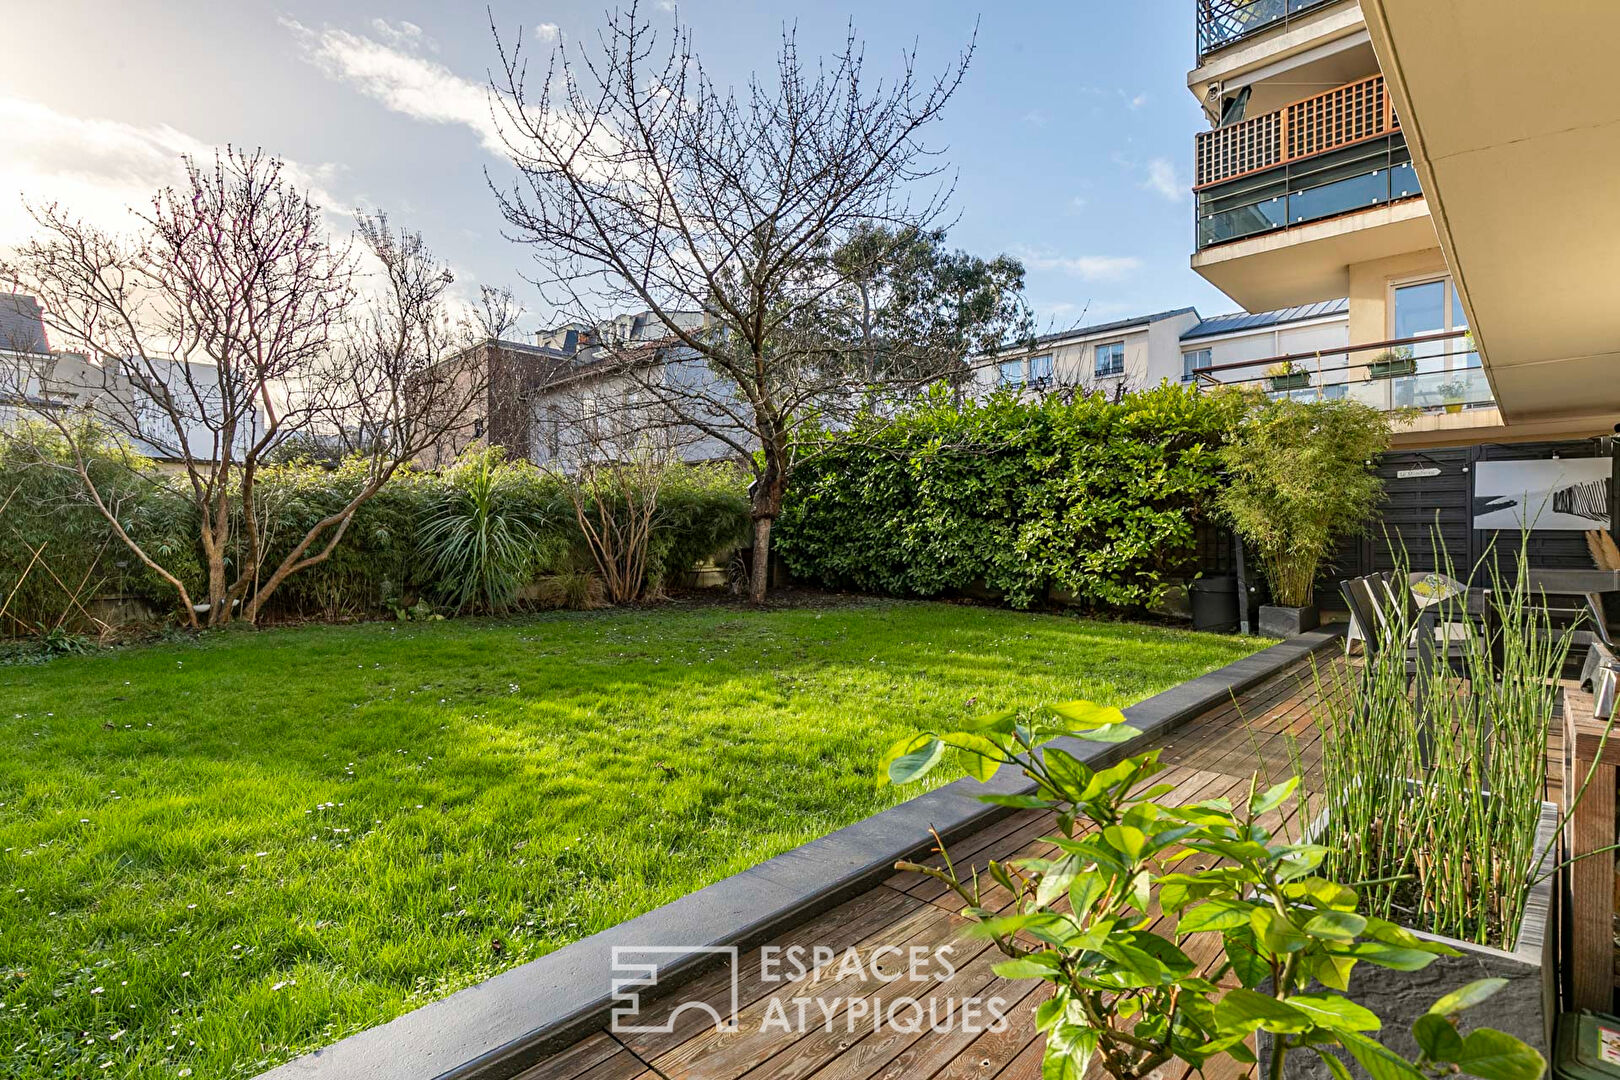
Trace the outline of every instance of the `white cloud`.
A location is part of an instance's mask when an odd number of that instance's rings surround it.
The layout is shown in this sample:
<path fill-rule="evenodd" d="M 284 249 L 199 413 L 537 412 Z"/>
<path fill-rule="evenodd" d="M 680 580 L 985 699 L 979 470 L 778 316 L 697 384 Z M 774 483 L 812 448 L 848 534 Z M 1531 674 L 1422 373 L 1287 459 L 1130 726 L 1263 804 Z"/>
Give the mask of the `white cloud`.
<path fill-rule="evenodd" d="M 1168 158 L 1158 157 L 1149 161 L 1147 167 L 1147 176 L 1141 186 L 1145 189 L 1151 191 L 1172 202 L 1183 202 L 1189 197 L 1188 185 L 1178 177 L 1174 164 Z"/>
<path fill-rule="evenodd" d="M 1141 267 L 1141 260 L 1133 256 L 1086 255 L 1068 256 L 1027 249 L 1015 249 L 1014 253 L 1028 268 L 1046 271 L 1055 271 L 1087 281 L 1107 281 L 1118 280 L 1132 274 Z"/>
<path fill-rule="evenodd" d="M 110 232 L 131 231 L 138 225 L 129 212 L 130 207 L 146 210 L 158 189 L 184 180 L 183 154 L 208 160 L 216 147 L 166 125 L 138 125 L 102 118 L 72 116 L 27 99 L 0 95 L 0 130 L 5 132 L 6 151 L 0 155 L 0 248 L 13 245 L 38 232 L 24 202 L 40 206 L 55 202 L 71 215 Z M 344 210 L 323 188 L 336 171 L 327 165 L 311 168 L 288 162 L 286 167 L 289 177 L 328 210 Z"/>
<path fill-rule="evenodd" d="M 558 39 L 560 31 L 558 24 L 545 22 L 538 24 L 535 28 L 535 35 L 538 40 L 548 43 L 554 42 Z"/>
<path fill-rule="evenodd" d="M 425 33 L 420 26 L 409 21 L 391 22 L 385 19 L 379 18 L 372 20 L 371 25 L 374 31 L 390 44 L 398 48 L 414 50 L 425 47 L 436 52 L 438 48 L 437 42 Z"/>
<path fill-rule="evenodd" d="M 1135 95 L 1128 98 L 1127 104 L 1130 109 L 1134 111 L 1139 109 L 1146 105 L 1150 99 L 1148 94 L 1144 92 Z"/>
<path fill-rule="evenodd" d="M 459 76 L 441 63 L 419 55 L 408 40 L 403 47 L 339 29 L 325 28 L 317 31 L 285 18 L 282 22 L 299 36 L 307 58 L 331 77 L 351 85 L 390 110 L 424 122 L 461 125 L 472 129 L 489 152 L 503 156 L 506 150 L 492 112 L 488 86 Z"/>

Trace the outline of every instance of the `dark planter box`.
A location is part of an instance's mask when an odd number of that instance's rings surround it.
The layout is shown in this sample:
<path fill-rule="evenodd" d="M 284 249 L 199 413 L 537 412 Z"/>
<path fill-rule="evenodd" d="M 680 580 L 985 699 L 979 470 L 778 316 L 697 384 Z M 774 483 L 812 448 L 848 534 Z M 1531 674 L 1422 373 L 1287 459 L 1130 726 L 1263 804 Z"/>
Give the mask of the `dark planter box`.
<path fill-rule="evenodd" d="M 1412 929 L 1418 936 L 1450 946 L 1462 955 L 1440 957 L 1422 971 L 1400 972 L 1360 962 L 1351 974 L 1348 997 L 1381 1017 L 1383 1029 L 1370 1035 L 1411 1061 L 1420 1052 L 1411 1034 L 1411 1026 L 1440 996 L 1474 980 L 1493 977 L 1507 978 L 1508 984 L 1482 1004 L 1462 1014 L 1460 1026 L 1463 1033 L 1485 1026 L 1512 1034 L 1538 1050 L 1550 1061 L 1552 1023 L 1556 1019 L 1553 950 L 1548 924 L 1553 884 L 1549 876 L 1530 889 L 1516 948 L 1509 952 Z M 1284 1070 L 1287 1080 L 1332 1080 L 1331 1074 L 1314 1051 L 1291 1051 Z M 1542 803 L 1535 846 L 1539 858 L 1553 846 L 1559 813 L 1555 804 Z M 1366 1073 L 1346 1054 L 1339 1055 L 1355 1077 L 1366 1080 Z M 1312 839 L 1321 837 L 1327 817 L 1326 811 L 1307 832 Z M 1259 1032 L 1257 1041 L 1264 1045 L 1269 1037 Z"/>
<path fill-rule="evenodd" d="M 1283 375 L 1269 376 L 1271 388 L 1275 391 L 1283 391 L 1308 387 L 1311 385 L 1311 372 L 1296 372 Z"/>
<path fill-rule="evenodd" d="M 1378 361 L 1369 365 L 1369 376 L 1374 379 L 1385 379 L 1397 377 L 1414 375 L 1417 369 L 1415 359 L 1402 359 L 1387 361 Z"/>
<path fill-rule="evenodd" d="M 1261 605 L 1259 609 L 1258 631 L 1263 636 L 1282 638 L 1290 638 L 1317 628 L 1320 624 L 1318 608 L 1314 607 L 1292 607 L 1269 605 Z"/>

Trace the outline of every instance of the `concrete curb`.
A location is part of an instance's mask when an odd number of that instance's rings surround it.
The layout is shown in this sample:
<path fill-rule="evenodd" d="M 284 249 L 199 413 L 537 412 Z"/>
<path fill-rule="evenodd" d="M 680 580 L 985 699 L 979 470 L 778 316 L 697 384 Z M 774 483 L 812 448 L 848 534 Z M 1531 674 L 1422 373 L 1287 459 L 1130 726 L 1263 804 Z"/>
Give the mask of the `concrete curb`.
<path fill-rule="evenodd" d="M 718 960 L 715 954 L 698 951 L 702 945 L 752 947 L 864 891 L 891 874 L 894 861 L 920 855 L 931 847 L 931 826 L 948 841 L 975 831 L 1012 811 L 979 802 L 979 794 L 1032 791 L 1032 782 L 1005 768 L 987 785 L 964 778 L 898 805 L 545 956 L 262 1074 L 263 1080 L 508 1080 L 553 1052 L 604 1026 L 611 1007 L 612 950 L 616 946 L 666 946 L 681 950 L 658 970 L 660 993 L 703 972 Z M 1165 691 L 1123 710 L 1142 734 L 1126 743 L 1107 745 L 1070 739 L 1053 743 L 1095 766 L 1156 746 L 1172 729 L 1337 641 L 1341 630 L 1331 627 L 1293 638 Z"/>

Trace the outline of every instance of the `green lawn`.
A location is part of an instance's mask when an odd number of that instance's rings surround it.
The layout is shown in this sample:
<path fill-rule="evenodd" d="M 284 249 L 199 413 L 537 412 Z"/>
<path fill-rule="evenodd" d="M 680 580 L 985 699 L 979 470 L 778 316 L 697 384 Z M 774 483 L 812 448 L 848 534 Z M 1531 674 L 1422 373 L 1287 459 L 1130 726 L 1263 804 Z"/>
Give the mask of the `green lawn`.
<path fill-rule="evenodd" d="M 928 603 L 869 602 L 756 612 L 708 605 L 420 624 L 373 624 L 234 633 L 0 671 L 0 1077 L 229 1076 L 254 1073 L 642 912 L 915 794 L 878 785 L 874 760 L 891 741 L 917 726 L 972 710 L 1083 697 L 1122 706 L 1247 654 L 1258 642 L 1131 625 Z"/>

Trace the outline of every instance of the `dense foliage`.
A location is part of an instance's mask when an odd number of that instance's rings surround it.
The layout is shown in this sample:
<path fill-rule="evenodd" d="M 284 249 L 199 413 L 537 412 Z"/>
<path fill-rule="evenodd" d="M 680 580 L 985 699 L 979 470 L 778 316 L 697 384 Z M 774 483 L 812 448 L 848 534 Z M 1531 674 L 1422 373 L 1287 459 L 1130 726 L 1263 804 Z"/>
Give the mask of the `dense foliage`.
<path fill-rule="evenodd" d="M 423 600 L 451 611 L 503 611 L 531 584 L 561 579 L 540 593 L 577 606 L 593 595 L 579 568 L 591 565 L 559 480 L 524 462 L 504 462 L 497 453 L 483 451 L 438 474 L 403 470 L 358 509 L 331 558 L 290 577 L 274 599 L 278 614 L 339 618 L 400 609 Z M 91 599 L 120 596 L 144 601 L 160 613 L 174 610 L 175 589 L 143 567 L 89 499 L 70 462 L 68 445 L 49 428 L 16 428 L 0 448 L 0 635 L 96 628 L 96 617 L 115 622 L 113 611 L 96 608 Z M 646 563 L 647 592 L 653 594 L 694 563 L 740 544 L 748 531 L 748 504 L 740 474 L 731 468 L 678 466 L 664 479 Z M 163 475 L 114 439 L 101 438 L 91 464 L 101 491 L 109 493 L 121 526 L 186 582 L 202 583 L 206 566 L 195 548 L 194 506 L 175 487 L 184 480 Z M 262 467 L 254 503 L 272 565 L 318 521 L 342 507 L 366 480 L 362 461 L 327 463 L 302 460 Z"/>
<path fill-rule="evenodd" d="M 1366 404 L 1349 400 L 1297 401 L 1285 398 L 1256 400 L 1220 456 L 1229 481 L 1222 486 L 1218 507 L 1259 558 L 1279 605 L 1310 606 L 1318 569 L 1341 539 L 1364 528 L 1383 496 L 1383 485 L 1370 466 L 1388 448 L 1391 433 L 1388 415 Z"/>
<path fill-rule="evenodd" d="M 1219 481 L 1218 451 L 1244 404 L 1236 395 L 1199 393 L 1165 385 L 1115 402 L 1098 395 L 1032 400 L 1001 393 L 982 403 L 959 404 L 944 392 L 932 393 L 895 419 L 824 440 L 801 465 L 778 525 L 779 553 L 792 574 L 832 586 L 899 595 L 928 596 L 981 586 L 1000 593 L 1015 607 L 1028 607 L 1055 591 L 1091 606 L 1136 607 L 1155 602 L 1170 577 L 1186 570 L 1198 523 L 1209 513 Z"/>

